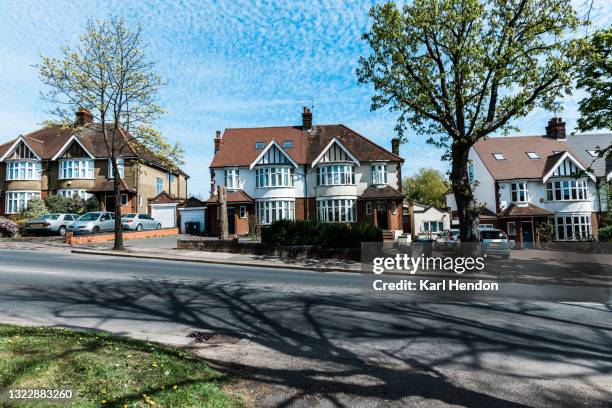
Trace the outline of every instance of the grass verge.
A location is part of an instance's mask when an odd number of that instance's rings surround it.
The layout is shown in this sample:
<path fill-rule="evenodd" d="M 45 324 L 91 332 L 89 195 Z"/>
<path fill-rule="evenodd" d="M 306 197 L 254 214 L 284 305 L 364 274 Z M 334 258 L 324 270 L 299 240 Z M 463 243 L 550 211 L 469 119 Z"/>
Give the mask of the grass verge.
<path fill-rule="evenodd" d="M 224 393 L 219 385 L 228 380 L 225 376 L 213 370 L 192 354 L 176 348 L 163 346 L 153 343 L 120 337 L 98 332 L 0 325 L 0 407 L 153 407 L 242 407 L 241 398 Z M 17 400 L 9 398 L 9 390 L 48 389 L 72 390 L 74 395 L 71 400 Z"/>

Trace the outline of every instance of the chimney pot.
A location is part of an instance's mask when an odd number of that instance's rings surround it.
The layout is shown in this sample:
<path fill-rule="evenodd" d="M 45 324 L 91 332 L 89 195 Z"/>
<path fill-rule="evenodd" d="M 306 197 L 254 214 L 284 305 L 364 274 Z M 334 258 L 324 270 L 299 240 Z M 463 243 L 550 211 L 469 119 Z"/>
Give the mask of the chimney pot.
<path fill-rule="evenodd" d="M 546 128 L 546 137 L 557 140 L 566 140 L 566 133 L 565 122 L 563 122 L 562 118 L 554 117 L 549 120 L 547 127 Z"/>
<path fill-rule="evenodd" d="M 84 126 L 87 124 L 93 123 L 93 116 L 90 111 L 84 108 L 80 108 L 75 114 L 76 118 L 75 124 L 78 126 Z"/>
<path fill-rule="evenodd" d="M 214 139 L 214 151 L 215 155 L 220 149 L 221 140 L 221 132 L 222 131 L 218 130 L 216 131 L 216 135 Z"/>
<path fill-rule="evenodd" d="M 399 156 L 400 143 L 400 139 L 396 137 L 394 138 L 392 138 L 391 143 L 392 149 L 392 153 L 398 156 Z"/>
<path fill-rule="evenodd" d="M 311 110 L 308 107 L 304 106 L 303 109 L 302 118 L 303 124 L 302 128 L 306 131 L 310 131 L 312 128 L 312 122 L 313 118 Z"/>

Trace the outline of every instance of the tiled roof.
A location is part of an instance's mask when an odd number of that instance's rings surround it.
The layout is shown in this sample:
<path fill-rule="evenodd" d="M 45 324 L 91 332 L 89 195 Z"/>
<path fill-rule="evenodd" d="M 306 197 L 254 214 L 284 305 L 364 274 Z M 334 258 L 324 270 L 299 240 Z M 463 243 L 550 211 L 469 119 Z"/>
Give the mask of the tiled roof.
<path fill-rule="evenodd" d="M 534 216 L 548 216 L 553 214 L 553 213 L 529 203 L 525 205 L 520 205 L 512 204 L 500 213 L 499 217 L 511 217 Z"/>
<path fill-rule="evenodd" d="M 606 133 L 604 134 L 581 134 L 571 135 L 567 137 L 567 142 L 579 159 L 589 167 L 591 168 L 595 176 L 600 177 L 606 176 L 612 172 L 612 159 L 598 158 L 594 157 L 587 151 L 603 149 L 612 144 L 612 133 Z"/>
<path fill-rule="evenodd" d="M 473 147 L 495 180 L 542 178 L 547 172 L 552 164 L 566 150 L 584 166 L 587 167 L 574 152 L 567 142 L 548 138 L 541 136 L 514 136 L 512 137 L 494 137 L 478 141 Z M 538 155 L 540 159 L 531 159 L 526 153 L 533 152 Z M 504 156 L 503 160 L 496 160 L 493 153 L 500 153 Z"/>
<path fill-rule="evenodd" d="M 376 186 L 371 186 L 367 188 L 359 198 L 362 199 L 403 199 L 406 197 L 400 192 L 388 185 L 380 187 Z"/>
<path fill-rule="evenodd" d="M 214 157 L 210 167 L 249 166 L 259 155 L 262 150 L 255 147 L 256 142 L 264 142 L 266 147 L 273 139 L 282 147 L 285 140 L 293 140 L 293 148 L 283 149 L 297 164 L 307 164 L 312 162 L 330 142 L 334 138 L 338 139 L 360 162 L 385 161 L 402 161 L 403 159 L 343 125 L 320 125 L 313 127 L 310 132 L 303 131 L 301 126 L 294 126 L 226 129 L 222 138 L 220 149 Z"/>
<path fill-rule="evenodd" d="M 102 180 L 95 183 L 94 187 L 93 187 L 86 191 L 90 193 L 103 192 L 110 192 L 114 191 L 114 179 L 108 179 L 106 180 Z M 136 189 L 128 187 L 125 181 L 121 178 L 121 192 L 125 192 L 136 193 Z"/>
<path fill-rule="evenodd" d="M 226 199 L 227 203 L 252 203 L 253 199 L 246 193 L 242 190 L 236 190 L 234 191 L 227 191 L 226 195 Z M 213 195 L 205 202 L 212 204 L 218 204 L 218 195 Z"/>

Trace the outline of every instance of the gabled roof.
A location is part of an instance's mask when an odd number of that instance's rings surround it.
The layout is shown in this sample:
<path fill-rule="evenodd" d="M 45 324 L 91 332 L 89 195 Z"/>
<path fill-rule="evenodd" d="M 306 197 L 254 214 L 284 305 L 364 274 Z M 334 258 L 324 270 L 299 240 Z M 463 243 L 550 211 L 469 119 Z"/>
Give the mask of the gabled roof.
<path fill-rule="evenodd" d="M 552 139 L 541 136 L 514 136 L 510 137 L 491 137 L 485 140 L 478 141 L 474 146 L 476 152 L 488 170 L 492 177 L 496 180 L 529 179 L 542 179 L 550 169 L 551 163 L 558 157 L 566 151 L 571 153 L 573 158 L 584 167 L 586 167 L 576 156 L 571 148 L 565 141 Z M 505 160 L 496 160 L 493 153 L 502 153 Z M 539 159 L 531 159 L 526 153 L 533 152 L 538 155 Z"/>
<path fill-rule="evenodd" d="M 114 192 L 114 179 L 105 179 L 97 182 L 95 184 L 92 188 L 85 190 L 89 193 L 104 192 Z M 128 187 L 125 180 L 121 179 L 121 183 L 120 190 L 122 192 L 136 193 L 136 189 Z"/>
<path fill-rule="evenodd" d="M 289 149 L 282 148 L 284 152 L 300 165 L 312 163 L 330 143 L 335 138 L 360 162 L 392 161 L 400 163 L 403 159 L 343 125 L 319 125 L 314 127 L 309 131 L 303 131 L 301 126 L 264 127 L 260 128 L 229 128 L 224 131 L 221 142 L 220 149 L 215 155 L 210 166 L 214 168 L 225 167 L 249 167 L 254 160 L 261 154 L 261 149 L 256 148 L 256 142 L 262 142 L 267 145 L 273 140 L 281 147 L 286 139 L 293 141 L 293 147 Z"/>
<path fill-rule="evenodd" d="M 275 140 L 271 140 L 265 148 L 261 152 L 257 157 L 250 165 L 250 169 L 253 169 L 261 160 L 268 151 L 273 148 L 276 147 L 281 154 L 295 167 L 298 167 L 298 164 L 291 157 Z"/>
<path fill-rule="evenodd" d="M 593 157 L 588 151 L 603 149 L 612 144 L 612 133 L 604 133 L 602 134 L 578 134 L 568 136 L 566 142 L 572 149 L 581 162 L 585 163 L 593 172 L 596 177 L 604 177 L 612 175 L 612 160 L 610 159 Z"/>
<path fill-rule="evenodd" d="M 2 161 L 17 148 L 20 144 L 22 142 L 32 151 L 39 161 L 41 158 L 39 154 L 35 151 L 25 138 L 21 135 L 18 138 L 11 142 L 7 143 L 7 147 L 0 156 L 0 161 Z"/>
<path fill-rule="evenodd" d="M 545 182 L 553 175 L 555 170 L 567 159 L 574 163 L 575 166 L 584 172 L 586 170 L 584 166 L 568 151 L 564 151 L 550 156 L 547 158 L 546 165 L 544 169 L 545 173 L 542 181 Z M 585 173 L 592 179 L 595 180 L 595 178 L 590 172 Z"/>
<path fill-rule="evenodd" d="M 499 217 L 505 218 L 506 217 L 534 216 L 548 216 L 554 214 L 530 203 L 523 205 L 518 205 L 513 203 L 501 212 L 500 211 Z"/>
<path fill-rule="evenodd" d="M 388 185 L 382 186 L 371 186 L 367 188 L 359 198 L 360 199 L 404 199 L 405 197 L 402 193 L 392 187 Z"/>
<path fill-rule="evenodd" d="M 334 137 L 322 151 L 319 154 L 313 161 L 311 165 L 313 168 L 317 164 L 334 145 L 338 146 L 355 164 L 360 165 L 359 161 L 338 139 Z"/>
<path fill-rule="evenodd" d="M 66 150 L 70 147 L 72 143 L 76 143 L 87 153 L 90 158 L 94 159 L 95 157 L 84 145 L 80 140 L 78 136 L 74 134 L 64 143 L 64 144 L 53 157 L 52 160 L 56 160 L 63 155 Z"/>

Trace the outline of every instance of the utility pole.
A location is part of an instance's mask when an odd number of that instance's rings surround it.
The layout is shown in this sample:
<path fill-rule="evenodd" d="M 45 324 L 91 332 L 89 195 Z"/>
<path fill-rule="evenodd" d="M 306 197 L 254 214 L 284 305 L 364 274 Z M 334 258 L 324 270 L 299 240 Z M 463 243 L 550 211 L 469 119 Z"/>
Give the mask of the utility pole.
<path fill-rule="evenodd" d="M 218 186 L 218 201 L 220 208 L 220 222 L 219 239 L 224 240 L 228 240 L 228 216 L 227 211 L 226 192 L 226 188 L 222 186 Z"/>

